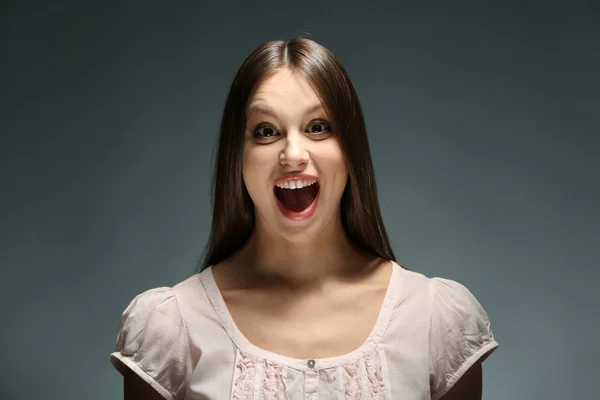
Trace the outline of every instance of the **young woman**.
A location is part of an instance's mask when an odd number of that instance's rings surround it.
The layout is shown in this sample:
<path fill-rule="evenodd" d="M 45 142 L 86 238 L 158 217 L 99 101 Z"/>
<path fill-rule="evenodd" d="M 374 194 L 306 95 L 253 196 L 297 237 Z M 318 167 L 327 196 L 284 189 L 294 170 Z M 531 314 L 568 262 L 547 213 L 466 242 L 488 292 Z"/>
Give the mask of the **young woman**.
<path fill-rule="evenodd" d="M 123 313 L 115 352 L 110 357 L 116 368 L 124 375 L 126 399 L 283 399 L 300 400 L 361 399 L 481 399 L 482 387 L 482 361 L 497 347 L 487 315 L 470 291 L 455 281 L 428 277 L 406 269 L 396 262 L 381 217 L 363 113 L 349 77 L 331 52 L 313 41 L 299 37 L 285 41 L 273 41 L 260 46 L 244 61 L 230 88 L 222 120 L 213 188 L 213 219 L 210 238 L 201 271 L 173 287 L 154 288 L 136 296 Z"/>

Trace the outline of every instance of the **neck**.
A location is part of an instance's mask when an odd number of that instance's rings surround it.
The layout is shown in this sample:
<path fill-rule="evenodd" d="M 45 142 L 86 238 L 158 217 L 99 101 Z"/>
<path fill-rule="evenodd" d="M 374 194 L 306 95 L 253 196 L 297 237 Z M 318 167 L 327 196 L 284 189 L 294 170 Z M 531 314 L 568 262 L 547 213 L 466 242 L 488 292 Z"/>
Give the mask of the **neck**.
<path fill-rule="evenodd" d="M 244 281 L 244 286 L 269 286 L 297 290 L 308 289 L 315 290 L 332 281 L 348 280 L 366 273 L 368 269 L 367 265 L 376 261 L 377 257 L 360 250 L 353 246 L 343 228 L 340 221 L 339 225 L 331 226 L 316 237 L 304 242 L 292 242 L 257 225 L 251 236 L 244 246 L 232 258 L 233 264 L 238 265 L 237 272 L 239 278 Z"/>

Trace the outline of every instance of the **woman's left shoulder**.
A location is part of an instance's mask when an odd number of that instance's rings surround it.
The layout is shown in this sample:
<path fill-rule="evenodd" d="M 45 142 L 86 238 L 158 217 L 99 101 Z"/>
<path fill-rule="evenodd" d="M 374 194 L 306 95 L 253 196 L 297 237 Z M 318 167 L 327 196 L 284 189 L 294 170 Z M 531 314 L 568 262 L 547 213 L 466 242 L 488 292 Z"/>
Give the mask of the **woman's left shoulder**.
<path fill-rule="evenodd" d="M 410 270 L 405 268 L 399 264 L 395 264 L 395 268 L 399 271 L 398 278 L 398 287 L 401 297 L 418 297 L 423 300 L 422 304 L 428 307 L 430 312 L 433 314 L 453 313 L 457 311 L 472 314 L 485 314 L 485 311 L 479 302 L 473 294 L 466 286 L 459 282 L 451 279 L 439 277 L 430 277 L 422 273 Z"/>
<path fill-rule="evenodd" d="M 481 340 L 487 342 L 494 341 L 489 318 L 487 312 L 471 290 L 461 283 L 455 280 L 439 277 L 430 277 L 422 273 L 407 269 L 399 264 L 395 263 L 394 267 L 396 271 L 395 294 L 397 298 L 397 306 L 401 309 L 408 307 L 410 312 L 416 312 L 421 316 L 428 316 L 430 327 L 430 331 L 434 338 L 438 335 L 448 337 L 447 333 L 452 333 L 458 336 L 477 334 Z"/>
<path fill-rule="evenodd" d="M 451 279 L 439 277 L 428 278 L 428 294 L 434 306 L 460 306 L 472 308 L 474 309 L 470 311 L 483 311 L 483 309 L 473 293 L 463 284 L 457 281 Z"/>
<path fill-rule="evenodd" d="M 489 317 L 483 306 L 473 293 L 464 285 L 457 281 L 445 278 L 435 277 L 429 278 L 428 291 L 428 295 L 431 319 L 433 325 L 447 325 L 446 330 L 453 326 L 464 334 L 470 331 L 476 330 L 488 340 L 493 339 L 493 335 L 491 330 Z"/>
<path fill-rule="evenodd" d="M 473 294 L 465 285 L 450 279 L 436 277 L 429 279 L 429 313 L 430 317 L 429 330 L 430 377 L 431 381 L 432 398 L 439 399 L 474 365 L 484 361 L 499 345 L 494 336 L 488 314 Z"/>

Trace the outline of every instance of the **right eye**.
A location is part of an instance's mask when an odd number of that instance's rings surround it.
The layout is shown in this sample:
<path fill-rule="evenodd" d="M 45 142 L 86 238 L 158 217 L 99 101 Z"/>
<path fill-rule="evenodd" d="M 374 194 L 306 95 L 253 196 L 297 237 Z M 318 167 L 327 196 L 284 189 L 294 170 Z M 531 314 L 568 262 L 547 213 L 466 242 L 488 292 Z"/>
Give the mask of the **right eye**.
<path fill-rule="evenodd" d="M 262 125 L 257 127 L 252 130 L 252 136 L 257 139 L 266 138 L 271 138 L 279 135 L 279 133 L 271 126 L 266 125 Z"/>

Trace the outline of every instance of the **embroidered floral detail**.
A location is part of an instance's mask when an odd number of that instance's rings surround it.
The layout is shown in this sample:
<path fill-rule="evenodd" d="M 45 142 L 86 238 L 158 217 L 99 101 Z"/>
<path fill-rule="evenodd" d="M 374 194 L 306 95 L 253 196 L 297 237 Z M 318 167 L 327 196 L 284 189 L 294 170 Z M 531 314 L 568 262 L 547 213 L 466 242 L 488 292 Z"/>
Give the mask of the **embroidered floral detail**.
<path fill-rule="evenodd" d="M 344 365 L 343 367 L 346 371 L 348 375 L 345 385 L 345 400 L 360 400 L 362 390 L 360 376 L 360 363 L 356 362 L 352 364 Z"/>
<path fill-rule="evenodd" d="M 371 391 L 374 399 L 383 399 L 386 389 L 382 374 L 382 368 L 378 357 L 376 361 L 374 358 L 374 352 L 365 358 L 365 364 L 368 378 L 371 384 Z"/>
<path fill-rule="evenodd" d="M 240 369 L 240 373 L 235 382 L 233 396 L 233 400 L 246 400 L 251 398 L 251 394 L 253 390 L 255 367 L 255 361 L 253 357 L 245 353 L 240 351 L 241 358 L 238 361 L 236 367 Z"/>
<path fill-rule="evenodd" d="M 266 400 L 276 400 L 279 398 L 278 394 L 282 392 L 286 399 L 288 398 L 287 393 L 287 388 L 283 376 L 283 370 L 282 366 L 265 360 L 265 375 L 263 383 L 263 398 Z M 279 384 L 281 384 L 283 388 L 281 392 L 279 389 Z"/>

